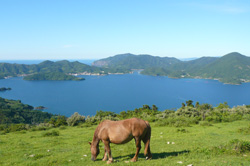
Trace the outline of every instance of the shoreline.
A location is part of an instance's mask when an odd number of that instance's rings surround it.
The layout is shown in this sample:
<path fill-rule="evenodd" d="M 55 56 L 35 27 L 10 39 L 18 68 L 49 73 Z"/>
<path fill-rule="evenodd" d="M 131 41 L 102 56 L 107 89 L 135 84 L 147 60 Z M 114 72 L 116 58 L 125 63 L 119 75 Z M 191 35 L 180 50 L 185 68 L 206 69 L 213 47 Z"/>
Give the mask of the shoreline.
<path fill-rule="evenodd" d="M 117 75 L 132 74 L 136 71 L 138 71 L 138 74 L 151 76 L 160 77 L 157 75 L 151 75 L 145 74 L 141 74 L 142 69 L 132 69 L 132 71 L 128 73 L 92 73 L 88 72 L 74 73 L 66 73 L 67 75 L 78 76 L 85 76 L 83 75 L 90 76 L 100 76 L 113 75 Z M 159 76 L 167 77 L 173 79 L 181 79 L 185 78 L 192 79 L 198 79 L 213 80 L 218 81 L 223 84 L 234 85 L 242 85 L 244 83 L 250 83 L 250 80 L 242 79 L 241 78 L 241 82 L 239 84 L 235 83 L 229 83 L 220 81 L 220 79 L 218 78 L 205 78 L 197 76 L 193 77 L 187 77 L 183 76 L 179 77 L 173 77 L 166 75 L 161 75 Z M 33 74 L 19 74 L 21 75 L 13 76 L 7 76 L 2 79 L 8 79 L 14 77 L 24 77 Z"/>

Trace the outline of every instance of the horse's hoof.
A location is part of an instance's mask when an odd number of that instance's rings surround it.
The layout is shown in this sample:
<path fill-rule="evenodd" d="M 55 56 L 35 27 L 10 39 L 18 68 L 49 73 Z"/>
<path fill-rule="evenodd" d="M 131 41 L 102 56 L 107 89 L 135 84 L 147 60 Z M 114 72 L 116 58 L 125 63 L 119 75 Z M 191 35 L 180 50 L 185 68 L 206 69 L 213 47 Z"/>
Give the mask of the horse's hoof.
<path fill-rule="evenodd" d="M 113 161 L 112 160 L 108 160 L 107 163 L 107 164 L 111 164 Z"/>
<path fill-rule="evenodd" d="M 148 157 L 146 157 L 146 160 L 151 160 L 152 158 L 152 156 Z"/>
<path fill-rule="evenodd" d="M 133 158 L 132 157 L 131 162 L 136 162 L 137 160 Z"/>
<path fill-rule="evenodd" d="M 103 158 L 102 161 L 107 161 L 107 158 Z"/>

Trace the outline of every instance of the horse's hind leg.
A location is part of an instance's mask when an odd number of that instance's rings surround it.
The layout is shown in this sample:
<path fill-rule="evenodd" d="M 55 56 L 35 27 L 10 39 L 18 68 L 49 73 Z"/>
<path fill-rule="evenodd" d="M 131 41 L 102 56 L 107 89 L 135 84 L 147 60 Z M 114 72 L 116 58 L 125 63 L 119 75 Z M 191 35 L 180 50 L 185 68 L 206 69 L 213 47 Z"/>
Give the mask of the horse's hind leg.
<path fill-rule="evenodd" d="M 145 150 L 144 155 L 146 156 L 147 155 L 146 159 L 150 159 L 149 160 L 153 157 L 152 156 L 150 149 L 150 140 L 144 139 L 143 140 L 145 146 Z"/>
<path fill-rule="evenodd" d="M 141 148 L 141 139 L 139 137 L 135 137 L 136 149 L 137 147 L 135 155 L 131 160 L 132 162 L 136 162 L 138 159 L 138 155 Z"/>

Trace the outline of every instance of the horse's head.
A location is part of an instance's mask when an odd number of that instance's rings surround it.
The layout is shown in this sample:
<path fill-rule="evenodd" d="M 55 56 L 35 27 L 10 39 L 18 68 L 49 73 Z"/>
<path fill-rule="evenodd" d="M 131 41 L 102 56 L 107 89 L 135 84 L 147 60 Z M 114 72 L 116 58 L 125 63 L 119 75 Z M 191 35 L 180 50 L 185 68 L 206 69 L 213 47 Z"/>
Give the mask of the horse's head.
<path fill-rule="evenodd" d="M 91 160 L 94 161 L 95 161 L 100 151 L 99 148 L 99 144 L 95 145 L 94 144 L 89 142 L 90 146 L 91 146 L 90 151 L 91 149 Z"/>

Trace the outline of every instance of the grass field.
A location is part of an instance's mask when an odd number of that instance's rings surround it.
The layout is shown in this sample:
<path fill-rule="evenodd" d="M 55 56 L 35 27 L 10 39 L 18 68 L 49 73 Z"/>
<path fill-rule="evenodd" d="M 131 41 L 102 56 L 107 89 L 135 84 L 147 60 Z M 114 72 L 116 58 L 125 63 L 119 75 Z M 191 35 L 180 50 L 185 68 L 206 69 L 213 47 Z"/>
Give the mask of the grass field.
<path fill-rule="evenodd" d="M 124 145 L 117 145 L 111 144 L 111 148 L 114 161 L 113 165 L 177 165 L 181 166 L 194 165 L 192 166 L 201 165 L 207 166 L 222 165 L 243 165 L 250 166 L 250 152 L 236 153 L 237 149 L 230 149 L 227 151 L 218 150 L 222 146 L 228 144 L 231 140 L 238 139 L 250 142 L 250 134 L 239 132 L 239 129 L 250 126 L 250 121 L 235 121 L 237 122 L 212 124 L 212 126 L 205 126 L 195 125 L 191 127 L 184 127 L 180 128 L 172 127 L 158 127 L 153 123 L 151 123 L 152 130 L 151 143 L 151 150 L 153 154 L 152 160 L 146 160 L 143 155 L 144 145 L 142 145 L 138 161 L 134 163 L 129 162 L 136 150 L 134 143 L 134 140 Z M 96 126 L 90 127 L 64 127 L 52 129 L 44 131 L 23 131 L 8 133 L 5 135 L 0 135 L 0 165 L 75 165 L 106 165 L 106 162 L 101 160 L 104 153 L 103 144 L 100 142 L 100 148 L 101 152 L 95 162 L 91 161 L 90 145 L 87 143 L 92 140 L 93 134 Z M 58 136 L 50 136 L 49 133 L 54 133 L 59 134 Z M 213 148 L 217 146 L 217 151 Z"/>

